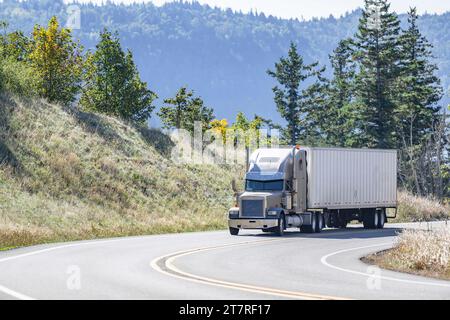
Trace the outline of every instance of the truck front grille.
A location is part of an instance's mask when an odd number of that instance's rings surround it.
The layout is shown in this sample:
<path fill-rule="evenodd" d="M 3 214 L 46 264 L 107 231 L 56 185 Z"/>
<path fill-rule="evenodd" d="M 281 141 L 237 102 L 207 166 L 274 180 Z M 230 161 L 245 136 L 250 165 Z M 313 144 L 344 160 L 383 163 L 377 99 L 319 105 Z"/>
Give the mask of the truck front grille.
<path fill-rule="evenodd" d="M 262 200 L 242 200 L 242 209 L 241 207 L 242 214 L 241 212 L 242 217 L 264 217 L 264 201 Z"/>

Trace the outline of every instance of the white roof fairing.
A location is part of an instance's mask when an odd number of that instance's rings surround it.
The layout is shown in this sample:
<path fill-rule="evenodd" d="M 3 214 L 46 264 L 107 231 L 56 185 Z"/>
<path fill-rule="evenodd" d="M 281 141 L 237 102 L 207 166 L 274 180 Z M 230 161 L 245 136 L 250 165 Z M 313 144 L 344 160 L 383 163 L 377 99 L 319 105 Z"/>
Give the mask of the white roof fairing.
<path fill-rule="evenodd" d="M 249 170 L 246 176 L 246 180 L 266 181 L 277 180 L 282 180 L 288 178 L 290 165 L 292 162 L 292 149 L 258 149 L 250 155 L 249 164 Z"/>

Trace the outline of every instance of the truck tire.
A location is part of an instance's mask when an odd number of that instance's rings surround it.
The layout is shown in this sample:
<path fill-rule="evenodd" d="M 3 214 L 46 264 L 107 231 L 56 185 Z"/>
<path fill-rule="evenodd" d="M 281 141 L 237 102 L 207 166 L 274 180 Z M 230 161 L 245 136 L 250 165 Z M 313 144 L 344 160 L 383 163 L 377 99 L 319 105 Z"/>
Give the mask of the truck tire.
<path fill-rule="evenodd" d="M 278 220 L 278 225 L 275 230 L 276 230 L 275 233 L 277 236 L 282 237 L 284 235 L 285 225 L 285 218 L 283 213 Z"/>
<path fill-rule="evenodd" d="M 315 212 L 316 218 L 315 231 L 313 232 L 317 233 L 320 233 L 322 230 L 324 226 L 324 224 L 323 215 L 318 212 L 316 214 Z"/>
<path fill-rule="evenodd" d="M 346 215 L 341 214 L 339 215 L 338 216 L 338 228 L 343 229 L 347 227 L 348 221 Z"/>
<path fill-rule="evenodd" d="M 234 236 L 237 236 L 239 233 L 239 229 L 230 227 L 229 230 L 230 234 Z"/>
<path fill-rule="evenodd" d="M 379 215 L 378 214 L 377 210 L 368 210 L 364 212 L 363 221 L 363 225 L 365 229 L 374 229 L 378 228 Z"/>
<path fill-rule="evenodd" d="M 300 228 L 301 232 L 306 233 L 314 233 L 316 229 L 316 215 L 315 213 L 311 213 L 311 223 L 312 221 L 311 225 L 302 225 Z"/>
<path fill-rule="evenodd" d="M 339 228 L 342 229 L 343 229 L 347 228 L 348 222 L 346 221 L 341 221 L 339 224 Z"/>
<path fill-rule="evenodd" d="M 328 217 L 328 221 L 326 224 L 327 227 L 332 228 L 341 228 L 342 226 L 342 221 L 338 212 L 331 212 Z M 346 223 L 345 226 L 346 228 Z"/>
<path fill-rule="evenodd" d="M 378 213 L 378 223 L 377 228 L 382 229 L 383 229 L 386 221 L 386 215 L 385 210 L 379 210 Z"/>

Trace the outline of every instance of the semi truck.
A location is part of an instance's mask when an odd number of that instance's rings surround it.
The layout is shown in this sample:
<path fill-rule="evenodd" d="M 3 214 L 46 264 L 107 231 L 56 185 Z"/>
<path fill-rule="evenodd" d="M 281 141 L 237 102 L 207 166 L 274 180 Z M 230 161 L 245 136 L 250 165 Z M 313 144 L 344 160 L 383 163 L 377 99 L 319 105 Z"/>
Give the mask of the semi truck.
<path fill-rule="evenodd" d="M 302 233 L 318 233 L 324 228 L 346 228 L 351 221 L 360 221 L 366 229 L 383 228 L 388 216 L 387 209 L 393 208 L 396 215 L 397 201 L 397 150 L 389 150 L 329 148 L 296 147 L 258 149 L 249 156 L 245 178 L 245 191 L 236 195 L 236 205 L 228 211 L 228 222 L 230 235 L 238 235 L 241 229 L 259 229 L 265 232 L 273 232 L 282 237 L 287 228 L 299 228 Z"/>

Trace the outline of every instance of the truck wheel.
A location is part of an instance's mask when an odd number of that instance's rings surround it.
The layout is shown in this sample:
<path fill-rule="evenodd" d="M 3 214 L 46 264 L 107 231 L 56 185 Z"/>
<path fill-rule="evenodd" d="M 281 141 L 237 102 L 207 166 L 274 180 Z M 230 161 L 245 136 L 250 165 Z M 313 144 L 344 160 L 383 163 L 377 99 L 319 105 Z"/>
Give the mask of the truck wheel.
<path fill-rule="evenodd" d="M 364 212 L 363 223 L 365 229 L 374 229 L 378 227 L 378 223 L 379 219 L 378 218 L 379 216 L 377 211 L 376 210 L 372 210 Z"/>
<path fill-rule="evenodd" d="M 315 213 L 311 213 L 311 225 L 302 225 L 300 228 L 301 232 L 306 233 L 314 233 L 316 229 L 316 215 Z"/>
<path fill-rule="evenodd" d="M 315 228 L 314 232 L 319 233 L 322 231 L 324 223 L 323 222 L 323 216 L 318 212 L 316 213 L 315 214 L 316 218 L 315 219 L 316 223 L 315 224 Z"/>
<path fill-rule="evenodd" d="M 384 228 L 384 225 L 386 221 L 386 215 L 384 210 L 381 210 L 377 212 L 378 214 L 378 223 L 377 228 L 382 229 Z"/>
<path fill-rule="evenodd" d="M 347 227 L 348 221 L 346 216 L 340 215 L 338 217 L 338 228 L 339 228 L 343 229 Z"/>
<path fill-rule="evenodd" d="M 229 230 L 230 234 L 234 236 L 237 236 L 239 233 L 239 229 L 230 227 Z"/>
<path fill-rule="evenodd" d="M 285 225 L 285 220 L 284 215 L 281 215 L 278 221 L 278 226 L 276 228 L 276 232 L 275 230 L 276 235 L 282 237 L 284 235 Z"/>
<path fill-rule="evenodd" d="M 346 221 L 341 221 L 339 224 L 339 228 L 343 229 L 347 228 L 347 226 L 348 222 Z"/>

